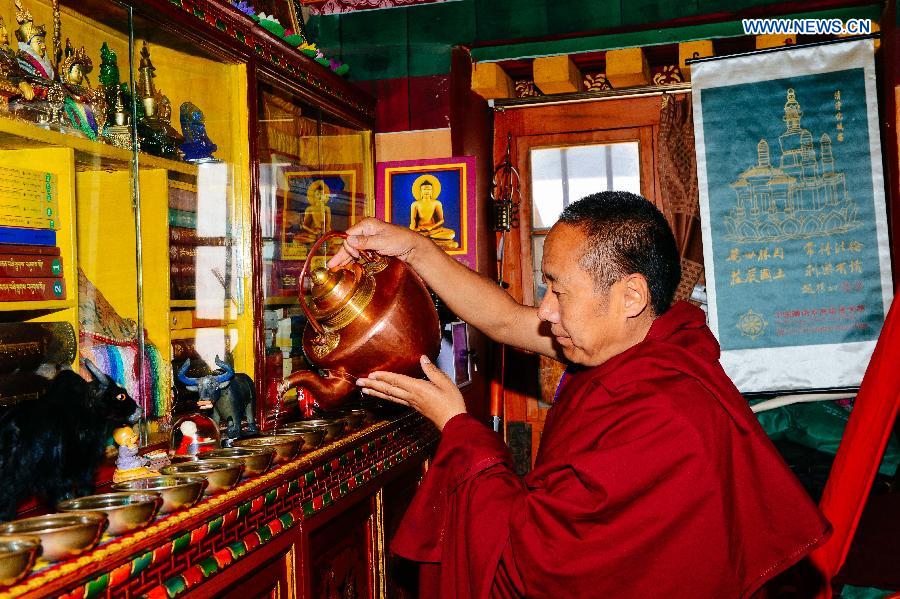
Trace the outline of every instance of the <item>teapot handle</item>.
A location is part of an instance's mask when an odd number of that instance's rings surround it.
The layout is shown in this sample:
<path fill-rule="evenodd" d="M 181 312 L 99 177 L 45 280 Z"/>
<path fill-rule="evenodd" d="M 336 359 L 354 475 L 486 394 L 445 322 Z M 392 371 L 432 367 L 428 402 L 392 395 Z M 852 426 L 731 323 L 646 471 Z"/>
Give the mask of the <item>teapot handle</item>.
<path fill-rule="evenodd" d="M 300 301 L 300 305 L 308 321 L 319 336 L 323 336 L 327 333 L 318 321 L 317 321 L 307 303 L 303 289 L 303 284 L 308 274 L 312 259 L 323 243 L 330 239 L 338 237 L 345 239 L 349 236 L 345 233 L 340 231 L 330 231 L 317 240 L 311 247 L 299 276 L 298 291 Z M 365 250 L 360 250 L 360 255 L 363 261 L 368 262 L 375 262 L 377 259 L 372 252 Z"/>

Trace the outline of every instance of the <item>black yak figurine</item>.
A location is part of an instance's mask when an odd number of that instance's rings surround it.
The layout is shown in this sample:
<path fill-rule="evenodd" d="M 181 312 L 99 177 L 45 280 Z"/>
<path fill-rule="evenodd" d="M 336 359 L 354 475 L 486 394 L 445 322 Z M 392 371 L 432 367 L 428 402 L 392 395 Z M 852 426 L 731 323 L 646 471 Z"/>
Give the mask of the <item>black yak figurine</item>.
<path fill-rule="evenodd" d="M 62 499 L 90 494 L 93 490 L 95 470 L 103 458 L 106 444 L 114 428 L 139 420 L 141 409 L 124 389 L 103 373 L 88 359 L 84 363 L 94 379 L 89 383 L 72 370 L 63 370 L 52 380 L 46 393 L 38 399 L 14 404 L 0 419 L 0 521 L 14 518 L 18 502 L 32 496 L 43 499 L 51 508 Z"/>

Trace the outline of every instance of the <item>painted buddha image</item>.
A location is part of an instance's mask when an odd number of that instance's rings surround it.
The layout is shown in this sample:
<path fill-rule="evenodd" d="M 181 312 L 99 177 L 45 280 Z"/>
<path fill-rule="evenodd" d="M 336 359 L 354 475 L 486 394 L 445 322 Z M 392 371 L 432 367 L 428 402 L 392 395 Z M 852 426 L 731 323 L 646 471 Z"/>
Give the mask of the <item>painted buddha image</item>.
<path fill-rule="evenodd" d="M 410 223 L 409 228 L 429 238 L 444 249 L 455 249 L 459 247 L 454 239 L 456 235 L 455 231 L 443 226 L 445 221 L 442 203 L 437 199 L 441 191 L 440 181 L 432 175 L 422 175 L 413 182 L 411 191 L 414 198 L 410 208 Z"/>
<path fill-rule="evenodd" d="M 308 205 L 299 221 L 295 226 L 298 230 L 294 234 L 293 239 L 295 243 L 312 243 L 324 234 L 331 230 L 331 210 L 328 204 L 330 200 L 331 190 L 324 180 L 319 179 L 312 182 L 307 189 L 307 197 Z"/>

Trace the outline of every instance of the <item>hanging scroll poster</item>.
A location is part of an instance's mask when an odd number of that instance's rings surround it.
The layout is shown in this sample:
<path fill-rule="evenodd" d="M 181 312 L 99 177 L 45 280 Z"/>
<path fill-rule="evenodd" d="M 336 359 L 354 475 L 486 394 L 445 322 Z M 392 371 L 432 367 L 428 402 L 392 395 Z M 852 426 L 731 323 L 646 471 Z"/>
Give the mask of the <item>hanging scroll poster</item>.
<path fill-rule="evenodd" d="M 722 347 L 722 365 L 742 392 L 750 392 L 851 387 L 860 384 L 892 298 L 890 266 L 872 40 L 859 40 L 696 63 L 691 67 L 699 186 L 710 325 Z"/>

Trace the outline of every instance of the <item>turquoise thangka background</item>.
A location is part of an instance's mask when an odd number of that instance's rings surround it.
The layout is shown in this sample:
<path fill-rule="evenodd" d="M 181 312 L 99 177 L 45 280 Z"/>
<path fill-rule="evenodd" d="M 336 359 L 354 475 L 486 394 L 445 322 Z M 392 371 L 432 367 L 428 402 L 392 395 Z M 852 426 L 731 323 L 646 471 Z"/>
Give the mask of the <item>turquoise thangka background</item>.
<path fill-rule="evenodd" d="M 701 95 L 716 285 L 719 338 L 723 350 L 826 344 L 877 339 L 884 316 L 875 222 L 875 207 L 872 183 L 864 73 L 860 68 L 829 73 L 705 89 Z M 789 87 L 793 91 L 802 111 L 800 126 L 811 134 L 820 178 L 823 168 L 821 135 L 830 137 L 835 173 L 844 173 L 847 194 L 836 205 L 823 207 L 821 213 L 847 209 L 856 212 L 856 224 L 848 230 L 818 234 L 773 235 L 759 239 L 729 232 L 725 222 L 737 205 L 737 195 L 732 186 L 750 168 L 759 164 L 758 145 L 762 138 L 768 142 L 771 167 L 781 167 L 780 136 L 786 132 L 785 107 Z M 790 216 L 814 229 L 813 214 L 794 211 Z M 843 123 L 843 141 L 839 141 L 838 122 Z M 835 92 L 840 91 L 840 108 L 836 106 Z"/>

